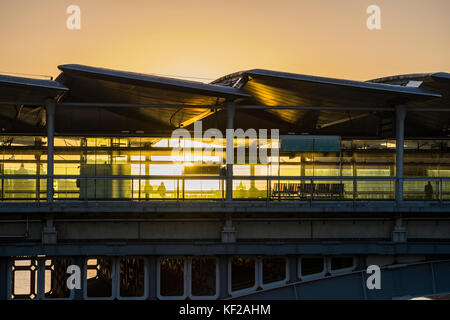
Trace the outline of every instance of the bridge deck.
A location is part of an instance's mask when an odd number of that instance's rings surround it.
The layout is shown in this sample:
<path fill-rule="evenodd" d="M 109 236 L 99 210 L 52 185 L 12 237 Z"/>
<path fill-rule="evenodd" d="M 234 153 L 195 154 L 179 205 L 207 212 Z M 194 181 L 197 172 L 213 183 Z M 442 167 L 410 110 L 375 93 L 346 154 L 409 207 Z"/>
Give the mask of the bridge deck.
<path fill-rule="evenodd" d="M 343 200 L 335 201 L 285 201 L 281 202 L 273 201 L 212 201 L 208 200 L 160 201 L 156 200 L 143 202 L 133 201 L 64 201 L 51 203 L 41 202 L 13 202 L 0 204 L 0 213 L 29 212 L 49 213 L 78 212 L 153 212 L 157 213 L 174 212 L 201 212 L 222 213 L 245 212 L 251 213 L 290 212 L 328 212 L 332 213 L 347 212 L 372 212 L 376 213 L 389 212 L 450 212 L 450 201 L 403 201 L 399 203 L 395 201 L 347 201 Z"/>

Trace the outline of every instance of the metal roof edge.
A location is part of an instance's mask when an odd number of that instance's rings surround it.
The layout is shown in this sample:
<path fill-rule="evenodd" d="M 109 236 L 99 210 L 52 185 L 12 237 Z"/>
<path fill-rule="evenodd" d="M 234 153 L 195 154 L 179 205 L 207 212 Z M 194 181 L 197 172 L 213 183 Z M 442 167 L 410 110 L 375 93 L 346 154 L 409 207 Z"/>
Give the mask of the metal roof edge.
<path fill-rule="evenodd" d="M 260 69 L 246 70 L 246 74 L 253 76 L 259 76 L 277 78 L 281 78 L 293 80 L 310 82 L 322 84 L 327 84 L 352 87 L 364 89 L 386 91 L 426 96 L 433 97 L 441 97 L 441 94 L 423 89 L 411 87 L 406 87 L 395 85 L 349 80 L 322 77 L 299 74 L 289 73 Z"/>
<path fill-rule="evenodd" d="M 191 89 L 204 92 L 216 93 L 225 96 L 244 97 L 248 97 L 248 94 L 238 89 L 214 84 L 208 84 L 200 82 L 180 79 L 143 74 L 139 73 L 102 68 L 95 67 L 76 64 L 64 64 L 57 67 L 64 73 L 76 72 L 84 74 L 91 74 L 103 79 L 108 78 L 118 80 L 126 79 L 136 81 L 143 84 L 146 83 L 154 83 L 160 85 L 166 85 L 172 87 L 178 87 L 186 89 Z"/>
<path fill-rule="evenodd" d="M 0 83 L 10 84 L 14 85 L 34 87 L 46 89 L 50 89 L 58 91 L 67 91 L 70 89 L 65 86 L 59 82 L 53 80 L 49 80 L 30 78 L 19 77 L 0 74 Z"/>
<path fill-rule="evenodd" d="M 450 73 L 442 72 L 439 72 L 431 74 L 431 77 L 434 79 L 441 79 L 450 80 Z"/>

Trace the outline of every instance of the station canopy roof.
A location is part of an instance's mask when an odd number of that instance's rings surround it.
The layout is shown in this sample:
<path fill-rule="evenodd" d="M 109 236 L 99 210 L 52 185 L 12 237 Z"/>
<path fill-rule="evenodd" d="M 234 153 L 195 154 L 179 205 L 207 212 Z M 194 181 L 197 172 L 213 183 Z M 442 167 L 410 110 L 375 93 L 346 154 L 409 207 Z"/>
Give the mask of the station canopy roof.
<path fill-rule="evenodd" d="M 317 110 L 299 110 L 273 109 L 262 111 L 276 116 L 289 124 L 289 130 L 294 131 L 298 128 L 305 133 L 313 133 L 329 130 L 337 126 L 351 126 L 359 132 L 361 128 L 368 127 L 363 123 L 368 121 L 373 124 L 375 119 L 374 114 L 384 107 L 392 107 L 399 104 L 408 104 L 412 102 L 417 102 L 421 105 L 425 105 L 428 101 L 442 98 L 440 92 L 414 87 L 371 82 L 354 81 L 297 74 L 258 69 L 235 73 L 218 79 L 214 83 L 235 86 L 252 95 L 255 104 L 261 104 L 271 106 L 310 106 L 317 107 Z M 338 112 L 331 110 L 320 110 L 319 107 L 366 107 L 372 109 L 369 111 Z"/>
<path fill-rule="evenodd" d="M 0 75 L 0 100 L 5 101 L 31 102 L 42 101 L 48 98 L 54 98 L 64 92 L 69 90 L 66 86 L 56 81 L 50 80 L 26 78 L 6 75 Z"/>
<path fill-rule="evenodd" d="M 103 102 L 110 103 L 180 105 L 180 109 L 167 108 L 161 107 L 155 108 L 135 108 L 131 111 L 127 108 L 113 108 L 112 112 L 126 114 L 133 112 L 138 116 L 153 122 L 158 122 L 172 127 L 185 126 L 196 120 L 201 119 L 211 114 L 211 110 L 202 108 L 181 108 L 182 105 L 220 105 L 227 101 L 250 96 L 242 91 L 231 87 L 201 83 L 192 81 L 128 72 L 71 64 L 57 67 L 63 72 L 56 80 L 70 87 L 70 91 L 63 101 Z"/>
<path fill-rule="evenodd" d="M 167 132 L 178 127 L 190 127 L 194 121 L 202 119 L 209 126 L 225 129 L 225 111 L 206 108 L 186 108 L 185 105 L 222 106 L 225 110 L 227 101 L 233 101 L 238 105 L 256 105 L 275 106 L 275 109 L 238 109 L 235 126 L 245 128 L 278 128 L 283 132 L 319 134 L 334 134 L 364 136 L 379 136 L 380 123 L 391 116 L 392 112 L 385 112 L 382 108 L 403 104 L 409 107 L 434 108 L 450 108 L 449 101 L 450 82 L 449 73 L 418 74 L 389 77 L 367 81 L 353 81 L 258 69 L 237 72 L 220 78 L 208 84 L 199 82 L 72 64 L 58 66 L 62 72 L 55 81 L 0 76 L 0 100 L 32 101 L 55 97 L 61 102 L 95 103 L 96 107 L 62 107 L 57 109 L 56 129 L 62 132 L 102 131 L 111 133 L 121 131 Z M 409 133 L 413 135 L 446 135 L 449 119 L 447 112 L 414 112 L 408 113 L 407 122 L 411 128 Z M 150 104 L 161 105 L 156 108 L 134 107 L 98 107 L 100 103 L 137 104 Z M 318 107 L 307 110 L 277 109 L 276 106 Z M 365 107 L 369 110 L 344 111 L 338 107 Z M 180 106 L 174 109 L 163 106 L 168 104 Z M 1 113 L 4 119 L 12 116 Z"/>
<path fill-rule="evenodd" d="M 5 75 L 0 75 L 0 101 L 5 102 L 11 102 L 11 104 L 4 104 L 0 105 L 0 120 L 4 121 L 6 125 L 2 125 L 2 128 L 14 126 L 15 130 L 28 131 L 40 126 L 45 125 L 45 113 L 41 103 L 47 99 L 57 99 L 65 92 L 70 89 L 57 81 L 49 80 L 28 78 Z M 15 120 L 13 124 L 10 120 Z"/>

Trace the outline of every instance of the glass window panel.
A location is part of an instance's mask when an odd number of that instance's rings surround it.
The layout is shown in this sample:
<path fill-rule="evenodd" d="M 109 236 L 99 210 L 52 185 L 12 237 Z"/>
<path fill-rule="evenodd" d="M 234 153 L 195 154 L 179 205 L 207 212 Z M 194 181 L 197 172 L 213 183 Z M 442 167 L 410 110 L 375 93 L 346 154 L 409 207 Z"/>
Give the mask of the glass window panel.
<path fill-rule="evenodd" d="M 413 200 L 439 200 L 440 185 L 439 181 L 403 181 L 403 191 L 404 199 Z"/>
<path fill-rule="evenodd" d="M 308 258 L 303 257 L 305 258 L 301 258 L 301 275 L 304 276 L 321 273 L 324 271 L 324 258 L 320 257 L 306 257 Z"/>
<path fill-rule="evenodd" d="M 280 176 L 300 176 L 301 172 L 300 171 L 300 165 L 285 165 L 281 164 L 280 167 Z"/>
<path fill-rule="evenodd" d="M 331 257 L 331 265 L 330 263 L 331 270 L 334 270 L 345 269 L 353 267 L 354 263 L 354 261 L 353 257 Z"/>
<path fill-rule="evenodd" d="M 389 168 L 357 168 L 357 176 L 388 176 L 388 178 L 391 174 L 391 169 Z"/>
<path fill-rule="evenodd" d="M 57 147 L 79 147 L 81 144 L 81 138 L 77 137 L 55 137 L 54 140 L 54 146 Z"/>
<path fill-rule="evenodd" d="M 94 262 L 90 259 L 87 264 L 87 297 L 110 297 L 112 294 L 112 260 L 108 259 L 100 258 L 102 259 L 96 259 L 95 265 L 91 263 Z"/>
<path fill-rule="evenodd" d="M 318 167 L 316 166 L 313 171 L 315 177 L 316 176 L 340 176 L 340 170 L 339 168 L 335 166 L 331 167 L 332 166 L 328 167 L 322 166 Z"/>
<path fill-rule="evenodd" d="M 160 262 L 160 296 L 184 296 L 184 259 L 178 258 L 163 258 Z"/>
<path fill-rule="evenodd" d="M 263 284 L 267 284 L 284 280 L 286 277 L 286 259 L 282 258 L 266 258 L 262 260 L 263 268 Z"/>
<path fill-rule="evenodd" d="M 31 266 L 32 262 L 31 260 L 15 260 L 14 262 L 14 266 Z"/>
<path fill-rule="evenodd" d="M 250 174 L 250 165 L 233 165 L 233 175 L 240 176 L 249 176 Z"/>
<path fill-rule="evenodd" d="M 14 295 L 27 295 L 31 293 L 30 283 L 31 279 L 31 271 L 25 270 L 19 270 L 14 272 Z"/>
<path fill-rule="evenodd" d="M 34 299 L 37 294 L 37 260 L 32 260 L 20 259 L 14 261 L 12 269 L 11 298 L 16 299 Z"/>
<path fill-rule="evenodd" d="M 281 162 L 279 163 L 283 163 L 290 162 L 297 163 L 301 162 L 301 157 L 299 156 L 294 153 L 290 156 L 280 156 L 279 161 Z"/>
<path fill-rule="evenodd" d="M 253 287 L 255 284 L 255 260 L 252 258 L 231 258 L 231 290 L 234 291 L 240 290 Z"/>
<path fill-rule="evenodd" d="M 120 297 L 139 297 L 144 296 L 145 274 L 145 263 L 143 259 L 133 258 L 129 258 L 125 259 L 120 259 Z"/>
<path fill-rule="evenodd" d="M 57 175 L 79 175 L 80 173 L 80 161 L 79 156 L 77 156 L 78 160 L 69 160 L 67 156 L 64 156 L 64 160 L 59 160 L 61 161 L 65 161 L 64 163 L 58 162 L 58 160 L 55 160 L 54 169 L 54 174 Z M 40 174 L 44 174 L 43 172 L 45 171 L 43 167 L 40 170 Z M 74 163 L 68 163 L 68 161 L 74 161 Z M 55 159 L 59 158 L 55 157 Z"/>
<path fill-rule="evenodd" d="M 131 157 L 131 161 L 145 161 L 145 156 L 137 155 L 132 155 Z"/>
<path fill-rule="evenodd" d="M 214 296 L 216 293 L 216 264 L 217 260 L 214 258 L 192 258 L 192 284 L 191 292 L 193 296 Z"/>
<path fill-rule="evenodd" d="M 70 291 L 67 286 L 67 280 L 70 275 L 67 272 L 68 265 L 72 265 L 70 259 L 54 258 L 56 259 L 47 259 L 45 262 L 45 298 L 68 298 L 70 295 Z"/>
<path fill-rule="evenodd" d="M 79 189 L 79 182 L 75 179 L 55 179 L 54 182 L 54 188 L 55 192 L 54 196 L 56 199 L 60 199 L 79 198 L 80 194 Z"/>

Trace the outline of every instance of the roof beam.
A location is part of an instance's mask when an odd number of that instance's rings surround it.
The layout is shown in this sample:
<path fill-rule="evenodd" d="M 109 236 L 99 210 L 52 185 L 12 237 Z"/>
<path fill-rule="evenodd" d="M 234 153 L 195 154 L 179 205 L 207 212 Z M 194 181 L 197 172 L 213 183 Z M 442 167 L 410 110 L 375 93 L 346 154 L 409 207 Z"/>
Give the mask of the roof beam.
<path fill-rule="evenodd" d="M 236 108 L 249 110 L 254 109 L 263 109 L 267 110 L 271 109 L 288 110 L 314 110 L 319 111 L 321 110 L 338 111 L 395 111 L 394 107 L 361 107 L 341 106 L 337 107 L 329 106 L 277 106 L 255 105 L 241 105 L 235 104 Z M 225 105 L 194 105 L 172 104 L 135 104 L 113 103 L 78 103 L 66 102 L 64 103 L 57 103 L 57 106 L 62 107 L 113 107 L 125 108 L 129 107 L 152 108 L 193 108 L 216 109 L 225 109 Z"/>
<path fill-rule="evenodd" d="M 348 116 L 344 118 L 334 121 L 326 123 L 319 125 L 316 126 L 316 129 L 320 129 L 331 126 L 344 123 L 350 121 L 351 121 L 368 116 L 371 114 L 369 113 L 363 113 L 363 114 L 352 116 Z"/>
<path fill-rule="evenodd" d="M 73 102 L 59 102 L 56 107 L 89 107 L 94 108 L 98 107 L 111 108 L 186 108 L 209 109 L 224 109 L 225 105 L 194 105 L 172 104 L 140 104 L 118 103 L 105 103 Z M 312 110 L 343 111 L 395 111 L 395 107 L 364 107 L 342 106 L 278 106 L 256 105 L 240 105 L 236 104 L 236 108 L 249 110 L 256 109 L 271 110 L 269 109 L 290 110 Z M 416 107 L 407 108 L 409 112 L 450 112 L 450 107 L 436 107 L 432 108 Z M 44 105 L 44 101 L 0 101 L 0 105 L 36 105 L 34 106 Z"/>

